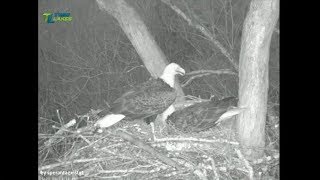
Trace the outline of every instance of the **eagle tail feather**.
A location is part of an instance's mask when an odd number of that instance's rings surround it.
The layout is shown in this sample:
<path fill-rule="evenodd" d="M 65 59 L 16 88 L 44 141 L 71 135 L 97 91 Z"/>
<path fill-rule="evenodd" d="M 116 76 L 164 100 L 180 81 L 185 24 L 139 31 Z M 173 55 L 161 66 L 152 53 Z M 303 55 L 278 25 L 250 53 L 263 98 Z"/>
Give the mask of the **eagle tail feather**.
<path fill-rule="evenodd" d="M 228 110 L 228 111 L 221 115 L 219 119 L 215 122 L 217 124 L 224 120 L 228 119 L 238 114 L 239 114 L 245 110 L 247 108 L 235 108 Z"/>
<path fill-rule="evenodd" d="M 101 128 L 104 128 L 112 126 L 114 124 L 115 124 L 121 120 L 126 116 L 122 114 L 109 114 L 100 119 L 96 122 L 95 126 L 97 126 Z"/>

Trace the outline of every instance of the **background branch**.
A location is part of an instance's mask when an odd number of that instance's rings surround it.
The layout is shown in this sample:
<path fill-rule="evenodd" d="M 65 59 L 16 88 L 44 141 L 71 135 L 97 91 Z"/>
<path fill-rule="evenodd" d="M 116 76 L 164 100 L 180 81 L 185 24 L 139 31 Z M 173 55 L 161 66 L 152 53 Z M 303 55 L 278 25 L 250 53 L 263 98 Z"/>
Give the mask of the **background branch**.
<path fill-rule="evenodd" d="M 202 70 L 194 71 L 187 73 L 186 72 L 186 76 L 190 75 L 194 75 L 190 77 L 186 82 L 181 85 L 183 87 L 184 87 L 191 83 L 191 81 L 197 78 L 214 74 L 220 75 L 223 74 L 236 75 L 237 77 L 237 73 L 234 72 L 228 69 L 223 69 L 219 70 Z"/>
<path fill-rule="evenodd" d="M 193 21 L 181 10 L 176 6 L 173 4 L 172 4 L 170 0 L 161 0 L 162 2 L 166 4 L 188 23 L 191 26 L 197 29 L 207 38 L 223 53 L 227 58 L 237 72 L 238 72 L 238 65 L 235 60 L 231 53 L 216 39 L 212 33 L 198 23 L 194 21 Z"/>

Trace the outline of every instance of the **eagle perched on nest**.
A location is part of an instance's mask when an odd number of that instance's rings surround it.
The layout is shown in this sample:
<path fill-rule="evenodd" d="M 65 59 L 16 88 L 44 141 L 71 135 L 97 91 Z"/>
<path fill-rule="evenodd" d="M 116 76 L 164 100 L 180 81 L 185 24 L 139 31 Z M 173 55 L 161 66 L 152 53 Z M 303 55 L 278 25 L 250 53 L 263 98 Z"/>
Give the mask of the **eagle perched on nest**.
<path fill-rule="evenodd" d="M 166 122 L 171 125 L 177 130 L 185 133 L 198 132 L 204 131 L 213 127 L 223 120 L 228 119 L 235 115 L 240 113 L 244 108 L 236 108 L 238 99 L 234 97 L 229 97 L 219 100 L 212 100 L 205 102 L 197 103 L 186 108 L 177 111 L 173 113 L 167 118 Z"/>
<path fill-rule="evenodd" d="M 175 75 L 185 75 L 185 70 L 175 63 L 172 63 L 166 66 L 162 74 L 159 78 L 150 80 L 138 85 L 125 93 L 119 98 L 112 103 L 108 114 L 104 116 L 95 123 L 95 127 L 104 128 L 109 127 L 125 118 L 133 120 L 136 119 L 144 119 L 156 116 L 158 114 L 163 113 L 163 120 L 164 122 L 168 115 L 172 113 L 172 104 L 175 100 L 177 96 L 176 90 L 174 89 L 174 85 Z"/>

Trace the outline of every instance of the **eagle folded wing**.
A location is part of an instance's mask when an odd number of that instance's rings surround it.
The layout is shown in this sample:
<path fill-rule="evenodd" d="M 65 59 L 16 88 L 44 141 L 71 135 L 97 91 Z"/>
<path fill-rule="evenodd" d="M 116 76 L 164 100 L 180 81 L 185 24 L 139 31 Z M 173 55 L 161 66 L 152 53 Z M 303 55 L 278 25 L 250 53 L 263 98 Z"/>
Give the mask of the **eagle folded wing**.
<path fill-rule="evenodd" d="M 110 111 L 115 114 L 122 114 L 131 119 L 141 119 L 151 117 L 157 114 L 161 113 L 170 105 L 174 102 L 176 97 L 176 93 L 174 89 L 169 86 L 160 79 L 152 79 L 142 84 L 127 92 L 113 103 Z"/>
<path fill-rule="evenodd" d="M 176 129 L 185 133 L 195 132 L 199 132 L 204 131 L 211 128 L 215 126 L 220 117 L 225 113 L 232 107 L 236 106 L 237 102 L 237 99 L 233 97 L 225 98 L 225 99 L 206 102 L 198 103 L 181 110 L 175 112 L 168 117 L 167 123 L 172 125 Z"/>

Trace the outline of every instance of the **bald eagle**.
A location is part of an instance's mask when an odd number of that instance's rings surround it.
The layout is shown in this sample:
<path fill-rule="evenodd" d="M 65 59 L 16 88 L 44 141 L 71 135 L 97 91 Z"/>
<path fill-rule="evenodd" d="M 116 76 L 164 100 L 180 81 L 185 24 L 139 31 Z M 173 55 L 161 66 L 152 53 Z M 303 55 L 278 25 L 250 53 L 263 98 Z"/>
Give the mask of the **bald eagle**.
<path fill-rule="evenodd" d="M 158 114 L 163 113 L 163 122 L 172 111 L 172 104 L 175 100 L 177 95 L 174 85 L 175 75 L 185 75 L 185 70 L 175 63 L 172 63 L 166 66 L 160 78 L 154 79 L 149 80 L 133 88 L 125 93 L 119 98 L 112 103 L 109 110 L 109 114 L 105 115 L 94 124 L 100 128 L 104 128 L 109 127 L 125 118 L 126 119 L 134 120 L 137 119 L 148 119 L 150 122 L 150 118 L 154 117 Z"/>
<path fill-rule="evenodd" d="M 213 127 L 223 120 L 228 119 L 235 115 L 240 113 L 244 108 L 236 108 L 238 99 L 234 97 L 229 97 L 219 100 L 212 100 L 205 102 L 197 103 L 186 108 L 176 111 L 166 118 L 166 122 L 171 125 L 176 129 L 181 132 L 187 133 L 204 131 Z"/>

